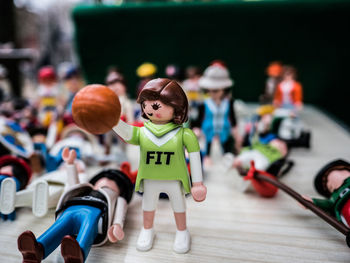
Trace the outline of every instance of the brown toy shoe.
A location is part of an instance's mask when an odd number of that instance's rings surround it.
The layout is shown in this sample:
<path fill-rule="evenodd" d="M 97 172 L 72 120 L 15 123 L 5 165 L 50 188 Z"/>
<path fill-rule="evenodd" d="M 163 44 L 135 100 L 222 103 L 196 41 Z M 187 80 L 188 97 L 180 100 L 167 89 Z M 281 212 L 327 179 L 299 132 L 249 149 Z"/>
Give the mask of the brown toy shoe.
<path fill-rule="evenodd" d="M 31 231 L 24 231 L 18 238 L 17 242 L 18 246 L 18 250 L 22 253 L 23 259 L 23 263 L 40 263 L 43 257 L 44 251 L 43 246 L 39 243 L 37 241 L 34 235 Z"/>
<path fill-rule="evenodd" d="M 64 263 L 83 263 L 84 259 L 82 251 L 78 242 L 72 236 L 68 235 L 67 235 L 62 239 L 61 246 L 61 253 L 64 259 Z"/>

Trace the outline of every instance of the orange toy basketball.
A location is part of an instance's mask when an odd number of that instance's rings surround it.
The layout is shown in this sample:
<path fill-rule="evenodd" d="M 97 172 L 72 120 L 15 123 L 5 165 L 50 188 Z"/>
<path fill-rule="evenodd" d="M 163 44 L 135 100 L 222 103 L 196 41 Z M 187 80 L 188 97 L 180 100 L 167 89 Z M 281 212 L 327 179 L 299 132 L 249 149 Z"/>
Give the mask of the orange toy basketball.
<path fill-rule="evenodd" d="M 72 112 L 73 118 L 76 124 L 81 128 L 93 134 L 101 134 L 105 133 L 109 131 L 118 123 L 120 116 L 121 111 L 121 107 L 118 96 L 111 90 L 107 87 L 103 85 L 94 84 L 86 86 L 82 89 L 75 95 L 72 106 Z"/>

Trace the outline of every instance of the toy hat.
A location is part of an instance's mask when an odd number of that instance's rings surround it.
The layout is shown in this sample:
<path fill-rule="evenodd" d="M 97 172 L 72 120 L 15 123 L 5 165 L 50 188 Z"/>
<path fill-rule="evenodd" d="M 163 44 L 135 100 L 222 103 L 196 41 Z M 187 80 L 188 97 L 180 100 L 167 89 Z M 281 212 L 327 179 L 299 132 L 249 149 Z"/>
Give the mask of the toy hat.
<path fill-rule="evenodd" d="M 203 75 L 199 80 L 199 86 L 203 89 L 211 90 L 220 89 L 224 89 L 233 86 L 233 80 L 229 77 L 229 72 L 226 67 L 224 67 L 221 65 L 213 64 L 215 65 L 210 66 L 205 70 Z"/>
<path fill-rule="evenodd" d="M 80 72 L 77 66 L 73 65 L 69 65 L 71 66 L 67 67 L 66 71 L 64 73 L 63 79 L 66 80 L 73 78 L 71 77 L 76 77 L 80 75 Z"/>
<path fill-rule="evenodd" d="M 147 62 L 142 64 L 137 68 L 137 73 L 138 77 L 142 78 L 145 77 L 149 77 L 153 75 L 157 72 L 157 68 L 154 64 Z"/>
<path fill-rule="evenodd" d="M 259 107 L 258 108 L 256 111 L 256 113 L 260 116 L 266 115 L 267 114 L 271 114 L 273 113 L 275 109 L 273 105 L 263 105 Z"/>
<path fill-rule="evenodd" d="M 13 156 L 9 155 L 5 155 L 5 156 L 0 157 L 0 167 L 3 167 L 9 165 L 16 165 L 21 167 L 25 172 L 25 174 L 14 175 L 20 181 L 21 189 L 25 188 L 25 187 L 28 183 L 32 175 L 32 172 L 30 167 L 23 159 Z"/>
<path fill-rule="evenodd" d="M 339 159 L 331 162 L 327 164 L 317 173 L 314 181 L 314 185 L 318 193 L 326 197 L 330 197 L 332 195 L 331 194 L 327 187 L 327 180 L 328 176 L 332 171 L 337 170 L 346 170 L 350 171 L 350 163 L 341 159 Z"/>
<path fill-rule="evenodd" d="M 25 158 L 29 158 L 34 151 L 34 146 L 30 136 L 26 131 L 21 128 L 19 124 L 11 120 L 8 120 L 4 118 L 0 118 L 0 143 L 11 153 Z"/>
<path fill-rule="evenodd" d="M 129 203 L 132 197 L 133 193 L 134 186 L 130 179 L 126 174 L 119 170 L 113 169 L 108 169 L 102 171 L 93 177 L 90 181 L 91 184 L 95 184 L 99 179 L 103 178 L 107 178 L 113 180 L 118 186 L 120 190 L 120 196 L 121 196 Z"/>
<path fill-rule="evenodd" d="M 54 81 L 56 80 L 56 74 L 53 67 L 51 66 L 44 66 L 46 67 L 42 67 L 39 71 L 38 76 L 39 81 L 49 80 Z"/>
<path fill-rule="evenodd" d="M 281 76 L 282 70 L 282 63 L 278 61 L 273 61 L 275 62 L 271 62 L 267 68 L 267 75 L 273 77 L 277 77 Z"/>

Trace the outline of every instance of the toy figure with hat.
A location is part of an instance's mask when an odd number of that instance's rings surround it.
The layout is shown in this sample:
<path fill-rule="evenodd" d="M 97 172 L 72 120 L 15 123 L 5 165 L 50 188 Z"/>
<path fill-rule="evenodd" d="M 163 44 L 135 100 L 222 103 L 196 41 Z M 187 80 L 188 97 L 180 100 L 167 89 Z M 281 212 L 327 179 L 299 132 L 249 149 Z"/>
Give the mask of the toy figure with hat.
<path fill-rule="evenodd" d="M 231 94 L 231 88 L 234 82 L 230 77 L 228 69 L 220 62 L 215 61 L 214 63 L 205 70 L 203 75 L 199 80 L 199 84 L 202 89 L 208 92 L 209 96 L 199 108 L 199 115 L 197 121 L 192 122 L 193 127 L 201 127 L 201 131 L 205 136 L 207 159 L 210 153 L 211 145 L 214 138 L 218 138 L 225 154 L 227 152 L 232 152 L 234 147 L 236 153 L 240 146 L 240 137 L 238 131 L 236 118 L 234 110 L 233 101 Z"/>
<path fill-rule="evenodd" d="M 18 238 L 18 248 L 23 257 L 23 262 L 40 262 L 49 255 L 61 244 L 61 252 L 65 262 L 84 262 L 87 258 L 92 245 L 99 246 L 105 243 L 109 240 L 114 243 L 124 238 L 123 226 L 128 204 L 132 198 L 134 185 L 130 178 L 122 171 L 113 169 L 101 171 L 92 178 L 89 183 L 81 183 L 79 179 L 77 170 L 75 165 L 76 151 L 65 148 L 62 153 L 62 157 L 66 163 L 67 179 L 67 186 L 66 190 L 61 197 L 57 207 L 55 223 L 44 233 L 37 239 L 31 231 L 24 231 Z"/>
<path fill-rule="evenodd" d="M 281 80 L 282 67 L 282 63 L 278 61 L 274 61 L 269 63 L 268 67 L 266 69 L 266 73 L 268 77 L 266 81 L 265 89 L 263 94 L 260 97 L 260 102 L 263 104 L 272 104 L 274 97 L 275 92 L 277 87 Z"/>
<path fill-rule="evenodd" d="M 57 77 L 54 68 L 51 66 L 44 66 L 39 70 L 38 75 L 38 80 L 39 84 L 37 92 L 38 98 L 38 102 L 37 102 L 39 118 L 40 121 L 43 126 L 48 127 L 51 122 L 56 119 L 57 111 L 57 107 L 60 102 L 59 99 L 59 92 L 57 84 Z"/>
<path fill-rule="evenodd" d="M 141 91 L 148 81 L 152 80 L 155 76 L 157 72 L 157 68 L 156 65 L 148 62 L 145 62 L 138 67 L 136 71 L 137 75 L 140 79 L 140 81 L 137 87 L 137 95 L 136 93 L 137 97 Z"/>

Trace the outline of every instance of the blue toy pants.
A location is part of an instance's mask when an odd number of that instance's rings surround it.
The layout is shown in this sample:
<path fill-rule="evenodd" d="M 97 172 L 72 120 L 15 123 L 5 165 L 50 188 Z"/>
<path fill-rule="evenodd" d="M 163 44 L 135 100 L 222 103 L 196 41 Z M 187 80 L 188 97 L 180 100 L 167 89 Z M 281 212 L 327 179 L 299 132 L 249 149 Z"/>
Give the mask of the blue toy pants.
<path fill-rule="evenodd" d="M 64 236 L 69 235 L 77 235 L 76 239 L 79 244 L 84 256 L 84 260 L 86 260 L 91 247 L 97 235 L 98 229 L 98 222 L 101 215 L 101 210 L 95 207 L 90 206 L 86 205 L 75 205 L 67 208 L 60 216 L 50 228 L 36 240 L 43 245 L 44 249 L 44 258 L 51 254 L 60 244 Z"/>

